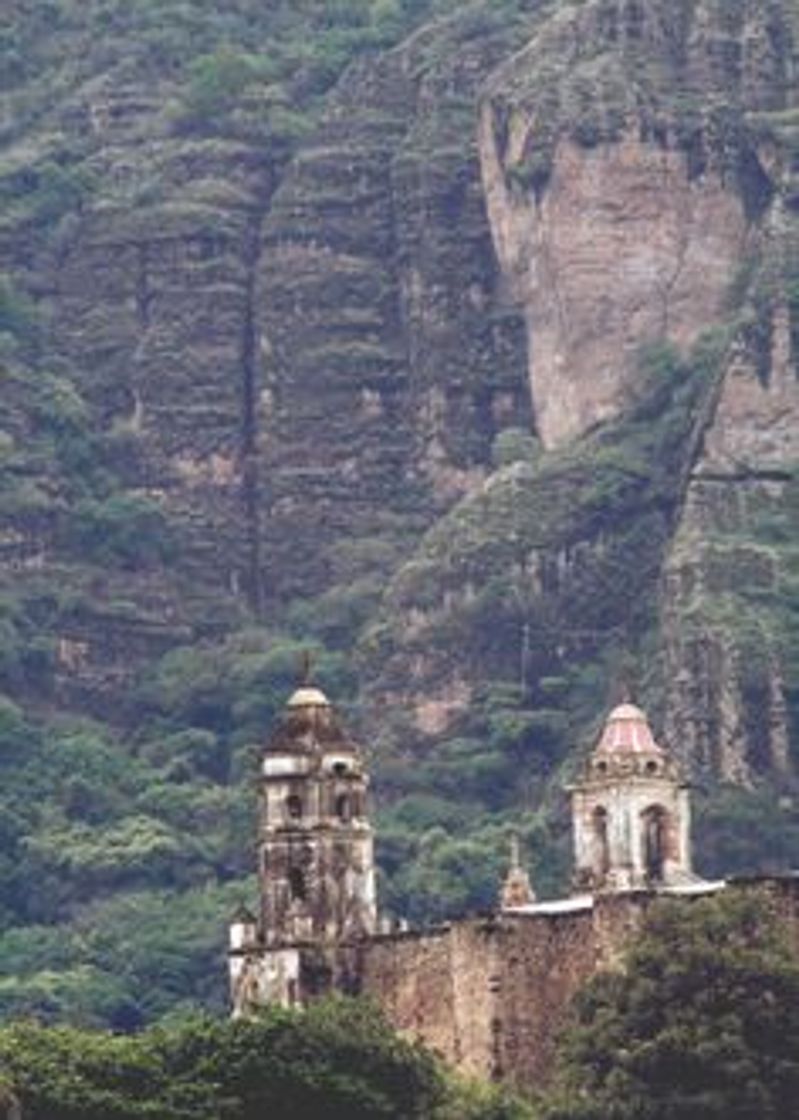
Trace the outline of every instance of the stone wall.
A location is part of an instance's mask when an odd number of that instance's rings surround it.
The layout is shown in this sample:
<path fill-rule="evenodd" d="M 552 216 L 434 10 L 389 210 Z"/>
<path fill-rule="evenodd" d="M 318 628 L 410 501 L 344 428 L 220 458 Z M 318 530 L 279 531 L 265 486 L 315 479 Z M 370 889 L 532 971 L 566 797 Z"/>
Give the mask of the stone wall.
<path fill-rule="evenodd" d="M 503 917 L 498 930 L 498 980 L 497 1003 L 493 1026 L 496 1042 L 495 1078 L 509 1081 L 522 1087 L 532 1088 L 544 1082 L 551 1067 L 557 1037 L 565 1023 L 571 998 L 597 968 L 597 949 L 592 910 L 587 909 L 568 913 Z"/>
<path fill-rule="evenodd" d="M 418 1038 L 466 1075 L 511 1082 L 530 1089 L 543 1081 L 551 1063 L 556 1038 L 575 990 L 595 971 L 600 958 L 590 905 L 566 914 L 518 914 L 463 921 L 423 934 L 401 934 L 374 940 L 364 954 L 363 992 L 377 1000 L 398 1029 Z"/>
<path fill-rule="evenodd" d="M 333 947 L 298 945 L 266 950 L 261 946 L 231 953 L 231 993 L 235 1014 L 246 1014 L 267 1001 L 289 1006 L 303 1004 L 335 991 L 374 999 L 397 1030 L 420 1041 L 464 1075 L 484 1080 L 502 1081 L 526 1092 L 542 1088 L 552 1076 L 558 1039 L 567 1024 L 571 1002 L 578 990 L 600 970 L 618 968 L 651 903 L 664 895 L 650 890 L 585 896 L 455 922 L 425 931 L 400 932 Z M 784 923 L 787 934 L 799 956 L 799 874 L 772 878 L 755 877 L 731 881 L 725 889 L 762 892 Z M 719 890 L 719 884 L 698 885 L 700 894 Z"/>
<path fill-rule="evenodd" d="M 376 938 L 366 948 L 363 961 L 362 992 L 377 1001 L 398 1029 L 422 1040 L 451 1064 L 460 1065 L 464 1058 L 456 1020 L 455 979 L 452 958 L 453 927 L 448 926 L 425 933 L 400 934 Z"/>
<path fill-rule="evenodd" d="M 656 893 L 646 891 L 604 895 L 541 906 L 537 911 L 509 913 L 457 922 L 423 933 L 407 933 L 375 938 L 363 948 L 360 992 L 377 1000 L 397 1029 L 421 1041 L 466 1075 L 509 1083 L 525 1091 L 540 1088 L 551 1076 L 558 1037 L 567 1022 L 571 1000 L 582 985 L 601 969 L 618 967 L 624 947 L 637 930 Z M 728 889 L 763 890 L 771 897 L 799 954 L 799 876 L 767 880 L 760 878 L 733 882 Z"/>

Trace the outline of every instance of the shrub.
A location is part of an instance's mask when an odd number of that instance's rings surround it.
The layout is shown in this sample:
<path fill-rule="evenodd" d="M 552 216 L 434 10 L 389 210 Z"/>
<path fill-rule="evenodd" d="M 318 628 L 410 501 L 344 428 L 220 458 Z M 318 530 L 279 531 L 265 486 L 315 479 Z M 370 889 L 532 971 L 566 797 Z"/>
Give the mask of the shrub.
<path fill-rule="evenodd" d="M 131 494 L 121 494 L 102 500 L 87 499 L 78 503 L 66 529 L 67 544 L 77 554 L 98 564 L 133 569 L 166 562 L 173 554 L 175 542 L 163 511 L 151 499 Z"/>

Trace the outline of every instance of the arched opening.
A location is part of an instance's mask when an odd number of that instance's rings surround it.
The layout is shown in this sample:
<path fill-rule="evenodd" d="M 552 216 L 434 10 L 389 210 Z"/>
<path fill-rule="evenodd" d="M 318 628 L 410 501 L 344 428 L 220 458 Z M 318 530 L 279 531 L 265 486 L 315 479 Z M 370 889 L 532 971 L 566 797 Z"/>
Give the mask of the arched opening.
<path fill-rule="evenodd" d="M 352 816 L 352 800 L 348 794 L 339 794 L 335 800 L 335 814 L 338 819 L 343 822 L 347 822 L 351 820 Z"/>
<path fill-rule="evenodd" d="M 662 881 L 664 874 L 667 840 L 668 815 L 662 806 L 651 806 L 642 813 L 642 841 L 644 870 L 648 879 L 654 882 Z"/>
<path fill-rule="evenodd" d="M 302 818 L 303 814 L 303 805 L 302 800 L 296 793 L 288 796 L 286 803 L 286 809 L 289 819 L 298 820 Z"/>
<path fill-rule="evenodd" d="M 307 886 L 304 873 L 301 868 L 291 867 L 288 874 L 290 894 L 292 900 L 305 901 L 307 898 Z"/>
<path fill-rule="evenodd" d="M 600 806 L 594 809 L 592 816 L 593 848 L 593 861 L 595 875 L 600 881 L 604 880 L 610 869 L 610 856 L 608 826 L 608 814 L 606 809 Z"/>

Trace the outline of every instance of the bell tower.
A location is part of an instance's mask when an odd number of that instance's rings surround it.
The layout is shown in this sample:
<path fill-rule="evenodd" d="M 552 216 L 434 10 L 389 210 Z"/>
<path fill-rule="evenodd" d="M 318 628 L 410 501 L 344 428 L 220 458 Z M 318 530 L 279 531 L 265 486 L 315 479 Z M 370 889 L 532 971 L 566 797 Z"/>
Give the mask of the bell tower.
<path fill-rule="evenodd" d="M 597 745 L 584 768 L 580 780 L 571 787 L 575 864 L 575 887 L 579 890 L 621 890 L 670 888 L 697 881 L 691 870 L 690 833 L 690 808 L 687 784 L 682 780 L 676 765 L 655 741 L 643 710 L 626 702 L 611 711 Z"/>
<path fill-rule="evenodd" d="M 291 695 L 282 721 L 265 749 L 261 768 L 258 847 L 262 939 L 267 948 L 302 943 L 337 944 L 375 932 L 376 906 L 373 836 L 366 809 L 367 779 L 359 749 L 343 730 L 325 694 L 315 687 L 303 686 Z"/>
<path fill-rule="evenodd" d="M 357 944 L 376 931 L 376 897 L 372 831 L 367 814 L 367 778 L 359 746 L 344 731 L 324 692 L 305 683 L 290 696 L 282 719 L 263 751 L 260 770 L 257 849 L 260 904 L 258 916 L 240 908 L 230 926 L 229 973 L 233 1016 L 246 1015 L 265 1004 L 304 1005 L 308 999 L 331 990 L 357 990 Z"/>

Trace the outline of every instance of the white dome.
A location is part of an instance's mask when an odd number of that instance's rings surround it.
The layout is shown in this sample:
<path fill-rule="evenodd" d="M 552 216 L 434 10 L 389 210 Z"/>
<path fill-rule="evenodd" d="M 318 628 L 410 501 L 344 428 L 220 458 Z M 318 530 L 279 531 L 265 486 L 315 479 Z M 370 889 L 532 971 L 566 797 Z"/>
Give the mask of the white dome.
<path fill-rule="evenodd" d="M 292 694 L 287 703 L 287 707 L 291 709 L 305 707 L 329 707 L 330 705 L 326 696 L 320 689 L 313 687 L 300 687 Z"/>

